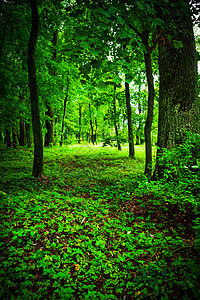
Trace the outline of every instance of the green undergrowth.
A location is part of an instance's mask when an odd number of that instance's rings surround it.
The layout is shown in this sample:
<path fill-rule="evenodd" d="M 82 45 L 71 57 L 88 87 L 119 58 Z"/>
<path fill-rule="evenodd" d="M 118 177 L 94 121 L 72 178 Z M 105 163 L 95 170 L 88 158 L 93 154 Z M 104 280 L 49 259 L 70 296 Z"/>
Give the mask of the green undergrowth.
<path fill-rule="evenodd" d="M 36 180 L 30 176 L 33 156 L 32 149 L 1 150 L 1 154 L 0 213 L 1 250 L 0 267 L 0 299 L 6 299 L 114 299 L 200 299 L 198 232 L 194 227 L 198 228 L 198 195 L 175 188 L 175 183 L 166 182 L 158 183 L 148 182 L 143 175 L 144 161 L 144 148 L 140 146 L 136 147 L 136 159 L 129 158 L 127 147 L 122 152 L 110 147 L 85 146 L 65 146 L 61 148 L 53 147 L 45 150 L 44 179 Z"/>

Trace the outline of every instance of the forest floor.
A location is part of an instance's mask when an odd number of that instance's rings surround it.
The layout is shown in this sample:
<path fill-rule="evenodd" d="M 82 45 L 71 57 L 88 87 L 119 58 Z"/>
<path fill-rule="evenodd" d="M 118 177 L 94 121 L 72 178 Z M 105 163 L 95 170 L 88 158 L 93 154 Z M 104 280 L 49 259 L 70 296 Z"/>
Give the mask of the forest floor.
<path fill-rule="evenodd" d="M 33 149 L 0 149 L 0 199 L 0 246 L 1 250 L 0 265 L 0 298 L 4 300 L 49 299 L 117 299 L 127 300 L 136 299 L 200 299 L 200 260 L 194 221 L 198 212 L 198 206 L 193 197 L 174 191 L 170 184 L 166 185 L 149 183 L 143 175 L 144 161 L 144 146 L 136 146 L 136 159 L 128 158 L 128 148 L 118 151 L 114 148 L 83 145 L 76 145 L 45 149 L 44 162 L 44 178 L 37 180 L 31 177 Z"/>

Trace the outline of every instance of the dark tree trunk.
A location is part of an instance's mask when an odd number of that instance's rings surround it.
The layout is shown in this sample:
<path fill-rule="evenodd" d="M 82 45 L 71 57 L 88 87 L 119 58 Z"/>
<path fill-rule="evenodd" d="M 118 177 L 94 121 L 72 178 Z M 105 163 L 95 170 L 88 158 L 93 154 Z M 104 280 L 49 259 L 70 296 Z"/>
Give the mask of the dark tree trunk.
<path fill-rule="evenodd" d="M 7 26 L 7 23 L 5 23 L 3 30 L 3 32 L 0 45 L 0 58 L 1 56 L 3 45 L 4 40 Z"/>
<path fill-rule="evenodd" d="M 38 38 L 39 24 L 39 20 L 37 2 L 34 0 L 30 0 L 31 11 L 32 15 L 32 25 L 31 30 L 28 47 L 28 69 L 29 79 L 30 97 L 31 103 L 32 125 L 33 129 L 34 147 L 34 153 L 33 172 L 33 176 L 37 178 L 43 176 L 43 142 L 39 110 L 39 102 L 37 82 L 36 75 L 35 54 L 36 46 Z"/>
<path fill-rule="evenodd" d="M 56 31 L 53 33 L 52 45 L 53 43 L 53 54 L 52 58 L 54 62 L 55 61 L 57 56 L 57 44 L 58 34 L 58 30 L 54 30 Z M 54 67 L 53 70 L 53 72 L 52 72 L 54 76 L 56 75 L 56 71 Z"/>
<path fill-rule="evenodd" d="M 142 112 L 141 103 L 139 98 L 138 100 L 138 104 L 139 120 L 139 124 L 138 128 L 136 132 L 136 145 L 140 145 L 141 143 L 141 133 L 143 129 L 142 128 L 141 116 Z"/>
<path fill-rule="evenodd" d="M 54 112 L 50 105 L 46 103 L 47 112 L 46 110 L 45 115 L 49 118 L 46 121 L 46 127 L 47 131 L 45 135 L 45 142 L 44 146 L 47 147 L 51 144 L 55 143 L 54 142 Z"/>
<path fill-rule="evenodd" d="M 20 120 L 20 124 L 19 139 L 19 145 L 21 146 L 25 146 L 25 123 L 23 119 L 21 117 Z"/>
<path fill-rule="evenodd" d="M 129 83 L 127 82 L 125 82 L 125 86 L 126 100 L 127 116 L 128 122 L 128 134 L 129 152 L 129 156 L 134 158 L 135 153 L 134 152 L 134 140 L 133 136 L 132 119 L 132 115 L 130 99 Z"/>
<path fill-rule="evenodd" d="M 17 127 L 13 126 L 12 131 L 13 146 L 15 149 L 17 146 L 17 139 L 16 128 Z"/>
<path fill-rule="evenodd" d="M 47 101 L 46 104 L 47 111 L 45 113 L 46 117 L 47 115 L 46 127 L 47 131 L 45 135 L 45 147 L 47 147 L 51 144 L 54 144 L 54 112 L 51 103 Z M 53 47 L 53 51 L 52 60 L 54 61 L 56 60 L 57 52 L 56 46 L 57 46 L 58 31 L 56 30 L 53 35 L 53 39 L 52 41 Z M 51 72 L 54 77 L 56 75 L 56 71 L 54 67 L 53 70 Z"/>
<path fill-rule="evenodd" d="M 6 130 L 5 140 L 7 147 L 7 148 L 11 148 L 12 147 L 11 134 L 10 130 Z"/>
<path fill-rule="evenodd" d="M 79 103 L 79 125 L 78 140 L 79 145 L 81 142 L 81 132 L 82 118 L 82 107 Z"/>
<path fill-rule="evenodd" d="M 25 125 L 26 133 L 27 143 L 27 147 L 30 148 L 31 147 L 31 143 L 30 128 L 30 123 L 27 123 L 26 121 Z"/>
<path fill-rule="evenodd" d="M 92 119 L 91 106 L 89 102 L 89 108 L 90 122 L 91 133 L 91 137 L 93 145 L 94 145 L 94 131 Z"/>
<path fill-rule="evenodd" d="M 95 119 L 95 132 L 94 137 L 94 141 L 97 145 L 97 130 L 98 126 L 96 118 Z"/>
<path fill-rule="evenodd" d="M 67 77 L 67 91 L 66 96 L 64 100 L 64 108 L 63 113 L 62 124 L 61 133 L 60 146 L 62 146 L 63 142 L 64 130 L 64 126 L 66 111 L 66 107 L 69 91 L 69 77 Z"/>
<path fill-rule="evenodd" d="M 163 16 L 162 17 L 164 21 L 164 31 L 160 31 L 159 50 L 159 66 L 160 82 L 159 105 L 158 132 L 158 154 L 162 154 L 163 148 L 171 149 L 183 143 L 186 137 L 186 131 L 199 133 L 200 129 L 200 104 L 197 95 L 197 67 L 195 43 L 189 5 L 189 1 L 185 0 L 185 6 L 183 7 L 179 6 L 175 0 L 169 2 L 168 8 L 170 13 Z M 157 177 L 161 178 L 163 174 L 163 168 L 157 162 L 154 174 L 154 178 Z M 170 35 L 172 39 L 168 39 Z"/>
<path fill-rule="evenodd" d="M 153 121 L 153 117 L 154 97 L 155 94 L 154 87 L 153 71 L 152 68 L 151 55 L 148 38 L 149 40 L 149 31 L 144 31 L 142 35 L 142 41 L 146 48 L 146 52 L 144 52 L 145 65 L 148 88 L 148 100 L 147 117 L 146 119 L 144 132 L 145 134 L 145 150 L 146 154 L 145 169 L 145 173 L 147 177 L 151 177 L 152 173 L 152 149 L 151 134 L 151 130 Z"/>
<path fill-rule="evenodd" d="M 117 123 L 117 117 L 116 102 L 116 90 L 117 86 L 118 85 L 114 84 L 114 89 L 113 100 L 113 104 L 114 120 L 114 124 L 116 136 L 117 142 L 118 150 L 121 150 L 121 146 L 119 138 L 119 135 Z"/>

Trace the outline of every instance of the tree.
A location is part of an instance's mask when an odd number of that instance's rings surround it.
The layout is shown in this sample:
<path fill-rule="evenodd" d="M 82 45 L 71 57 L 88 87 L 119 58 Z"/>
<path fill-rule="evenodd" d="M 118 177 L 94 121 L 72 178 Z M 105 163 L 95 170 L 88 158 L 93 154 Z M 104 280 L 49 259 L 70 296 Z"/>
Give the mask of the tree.
<path fill-rule="evenodd" d="M 142 37 L 142 41 L 146 48 L 144 52 L 144 57 L 146 70 L 146 74 L 148 87 L 148 106 L 147 115 L 144 133 L 145 131 L 145 149 L 146 153 L 145 170 L 145 174 L 149 177 L 151 176 L 152 172 L 152 147 L 151 134 L 153 119 L 154 98 L 155 97 L 154 82 L 153 75 L 152 62 L 151 55 L 152 49 L 150 49 L 149 43 L 149 39 L 150 31 L 146 30 L 147 31 L 143 31 L 141 37 Z"/>
<path fill-rule="evenodd" d="M 185 0 L 181 1 L 181 5 L 174 0 L 170 0 L 167 7 L 169 13 L 165 14 L 158 10 L 164 23 L 163 27 L 160 28 L 159 37 L 159 69 L 160 83 L 159 106 L 158 131 L 158 158 L 162 153 L 164 148 L 171 149 L 182 144 L 185 140 L 187 131 L 199 133 L 200 127 L 200 103 L 197 95 L 197 68 L 195 42 L 194 38 L 192 21 L 191 17 L 189 1 Z M 158 160 L 157 162 L 154 177 L 162 177 L 164 167 L 159 165 Z"/>
<path fill-rule="evenodd" d="M 47 110 L 45 113 L 45 114 L 47 118 L 46 123 L 46 127 L 47 131 L 45 135 L 45 147 L 48 147 L 49 145 L 54 143 L 54 112 L 51 103 L 48 101 L 46 101 L 46 106 Z M 56 48 L 57 44 L 58 32 L 56 29 L 53 34 L 53 38 L 52 43 L 54 48 L 53 51 L 52 60 L 55 61 L 56 59 L 57 52 Z M 51 72 L 54 77 L 56 74 L 55 67 L 52 72 Z"/>
<path fill-rule="evenodd" d="M 63 142 L 64 131 L 64 127 L 66 112 L 66 108 L 69 92 L 69 77 L 67 77 L 67 82 L 66 95 L 64 100 L 63 115 L 62 122 L 61 135 L 60 142 L 60 146 L 62 146 Z"/>
<path fill-rule="evenodd" d="M 118 129 L 117 122 L 117 116 L 116 101 L 116 93 L 117 85 L 115 82 L 114 87 L 113 103 L 113 107 L 114 123 L 115 131 L 116 135 L 118 150 L 121 150 L 121 146 L 120 142 Z"/>
<path fill-rule="evenodd" d="M 32 122 L 34 142 L 34 154 L 33 171 L 32 173 L 34 177 L 43 177 L 43 142 L 41 126 L 40 120 L 39 105 L 38 89 L 37 84 L 36 72 L 35 55 L 35 51 L 38 38 L 39 26 L 39 20 L 38 9 L 36 0 L 30 0 L 31 11 L 32 17 L 32 25 L 31 30 L 28 47 L 28 70 L 29 80 L 30 96 L 31 106 Z"/>
<path fill-rule="evenodd" d="M 129 84 L 125 78 L 125 89 L 126 103 L 127 111 L 128 129 L 128 134 L 129 152 L 129 156 L 134 158 L 135 154 L 134 148 L 134 144 L 132 120 L 132 115 L 130 99 L 130 93 Z"/>

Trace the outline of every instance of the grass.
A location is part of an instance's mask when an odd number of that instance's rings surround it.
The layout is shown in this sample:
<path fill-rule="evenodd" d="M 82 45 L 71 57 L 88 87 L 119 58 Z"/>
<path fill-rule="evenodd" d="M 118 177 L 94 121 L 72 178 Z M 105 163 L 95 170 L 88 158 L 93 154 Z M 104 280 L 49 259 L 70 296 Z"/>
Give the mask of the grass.
<path fill-rule="evenodd" d="M 1 223 L 0 228 L 1 235 L 0 284 L 0 299 L 6 299 L 122 299 L 200 299 L 200 287 L 199 252 L 195 245 L 196 239 L 193 220 L 198 207 L 185 200 L 182 205 L 179 200 L 175 201 L 172 194 L 162 192 L 162 186 L 154 186 L 147 182 L 143 175 L 144 161 L 144 148 L 140 146 L 136 147 L 136 160 L 129 158 L 127 148 L 120 152 L 114 148 L 83 145 L 79 145 L 45 149 L 45 177 L 38 181 L 30 176 L 33 156 L 32 149 L 0 150 L 1 159 L 0 208 Z"/>

